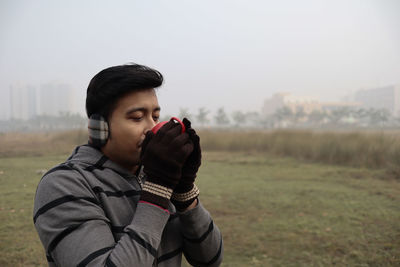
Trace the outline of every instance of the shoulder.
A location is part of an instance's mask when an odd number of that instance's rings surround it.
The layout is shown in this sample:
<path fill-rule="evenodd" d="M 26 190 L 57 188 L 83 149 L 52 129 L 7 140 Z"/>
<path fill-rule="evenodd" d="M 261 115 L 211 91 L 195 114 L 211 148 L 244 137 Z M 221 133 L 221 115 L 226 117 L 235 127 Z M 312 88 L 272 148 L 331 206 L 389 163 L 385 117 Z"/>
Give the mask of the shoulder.
<path fill-rule="evenodd" d="M 42 178 L 39 183 L 37 187 L 35 198 L 35 208 L 51 201 L 59 199 L 64 199 L 80 197 L 90 197 L 95 199 L 95 195 L 88 182 L 86 178 L 81 171 L 73 165 L 69 163 L 63 163 L 48 171 Z"/>

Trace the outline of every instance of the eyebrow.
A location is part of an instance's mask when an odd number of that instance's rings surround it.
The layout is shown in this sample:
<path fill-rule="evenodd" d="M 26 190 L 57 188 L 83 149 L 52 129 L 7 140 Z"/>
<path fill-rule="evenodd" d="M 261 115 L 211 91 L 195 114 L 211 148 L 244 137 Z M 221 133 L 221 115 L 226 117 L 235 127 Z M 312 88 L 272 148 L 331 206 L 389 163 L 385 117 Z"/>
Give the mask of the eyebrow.
<path fill-rule="evenodd" d="M 132 113 L 140 111 L 141 112 L 146 112 L 147 110 L 146 108 L 142 107 L 136 107 L 138 108 L 133 108 L 129 109 L 126 113 L 128 115 Z M 159 106 L 155 108 L 152 112 L 156 111 L 160 111 L 162 109 Z"/>

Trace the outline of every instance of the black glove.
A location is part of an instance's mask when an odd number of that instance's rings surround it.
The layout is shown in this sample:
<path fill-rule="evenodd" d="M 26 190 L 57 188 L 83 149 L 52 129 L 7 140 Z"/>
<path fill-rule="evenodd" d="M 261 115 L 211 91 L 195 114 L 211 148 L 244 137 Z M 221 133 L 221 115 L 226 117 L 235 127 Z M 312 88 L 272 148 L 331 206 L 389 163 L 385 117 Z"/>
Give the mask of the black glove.
<path fill-rule="evenodd" d="M 158 205 L 166 209 L 173 190 L 180 180 L 182 167 L 188 156 L 193 151 L 193 145 L 187 133 L 181 133 L 182 129 L 180 125 L 171 120 L 166 124 L 155 134 L 151 131 L 146 132 L 146 137 L 142 144 L 141 159 L 147 179 L 142 188 L 141 200 Z"/>
<path fill-rule="evenodd" d="M 201 158 L 200 137 L 196 134 L 195 130 L 191 126 L 191 122 L 184 117 L 183 121 L 190 139 L 193 143 L 193 151 L 188 157 L 182 169 L 182 176 L 172 195 L 171 200 L 179 212 L 180 211 L 184 210 L 199 196 L 199 190 L 194 183 L 199 168 L 201 164 Z"/>

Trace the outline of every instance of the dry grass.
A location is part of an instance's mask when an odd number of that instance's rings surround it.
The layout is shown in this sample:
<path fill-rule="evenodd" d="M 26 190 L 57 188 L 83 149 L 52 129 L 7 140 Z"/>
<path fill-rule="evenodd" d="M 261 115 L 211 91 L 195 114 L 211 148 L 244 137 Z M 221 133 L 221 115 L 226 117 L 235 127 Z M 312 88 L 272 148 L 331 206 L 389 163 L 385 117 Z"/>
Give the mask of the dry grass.
<path fill-rule="evenodd" d="M 75 130 L 71 131 L 38 133 L 0 133 L 0 157 L 30 156 L 57 155 L 70 153 L 76 145 L 87 142 L 87 135 L 86 130 Z"/>
<path fill-rule="evenodd" d="M 257 152 L 280 156 L 291 157 L 312 162 L 378 169 L 387 169 L 387 176 L 400 179 L 400 133 L 395 131 L 387 132 L 321 132 L 309 130 L 285 130 L 263 131 L 219 131 L 203 130 L 198 132 L 201 138 L 202 147 L 204 151 L 250 152 Z M 76 131 L 43 133 L 14 133 L 0 134 L 0 157 L 53 155 L 66 154 L 70 153 L 76 145 L 86 143 L 87 139 L 86 129 Z"/>
<path fill-rule="evenodd" d="M 319 162 L 328 164 L 343 165 L 355 167 L 364 167 L 377 169 L 384 168 L 388 170 L 387 174 L 393 177 L 400 179 L 400 134 L 397 132 L 319 132 L 308 130 L 276 130 L 267 132 L 255 131 L 250 132 L 230 131 L 204 131 L 200 133 L 202 140 L 202 146 L 204 150 L 213 151 L 250 151 L 266 153 L 272 155 L 293 157 L 294 158 L 314 162 Z"/>

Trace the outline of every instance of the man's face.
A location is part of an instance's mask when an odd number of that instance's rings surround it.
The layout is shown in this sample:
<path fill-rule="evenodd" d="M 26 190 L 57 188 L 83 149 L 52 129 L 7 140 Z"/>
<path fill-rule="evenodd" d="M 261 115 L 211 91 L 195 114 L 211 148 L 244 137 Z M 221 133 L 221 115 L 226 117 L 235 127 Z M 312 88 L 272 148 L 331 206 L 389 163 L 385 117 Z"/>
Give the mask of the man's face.
<path fill-rule="evenodd" d="M 137 92 L 129 93 L 120 99 L 118 101 L 114 110 L 109 119 L 110 132 L 111 134 L 106 144 L 102 149 L 103 153 L 113 161 L 126 168 L 132 171 L 136 171 L 140 159 L 141 145 L 145 137 L 146 132 L 156 125 L 158 122 L 160 114 L 160 109 L 154 89 L 150 89 Z"/>

